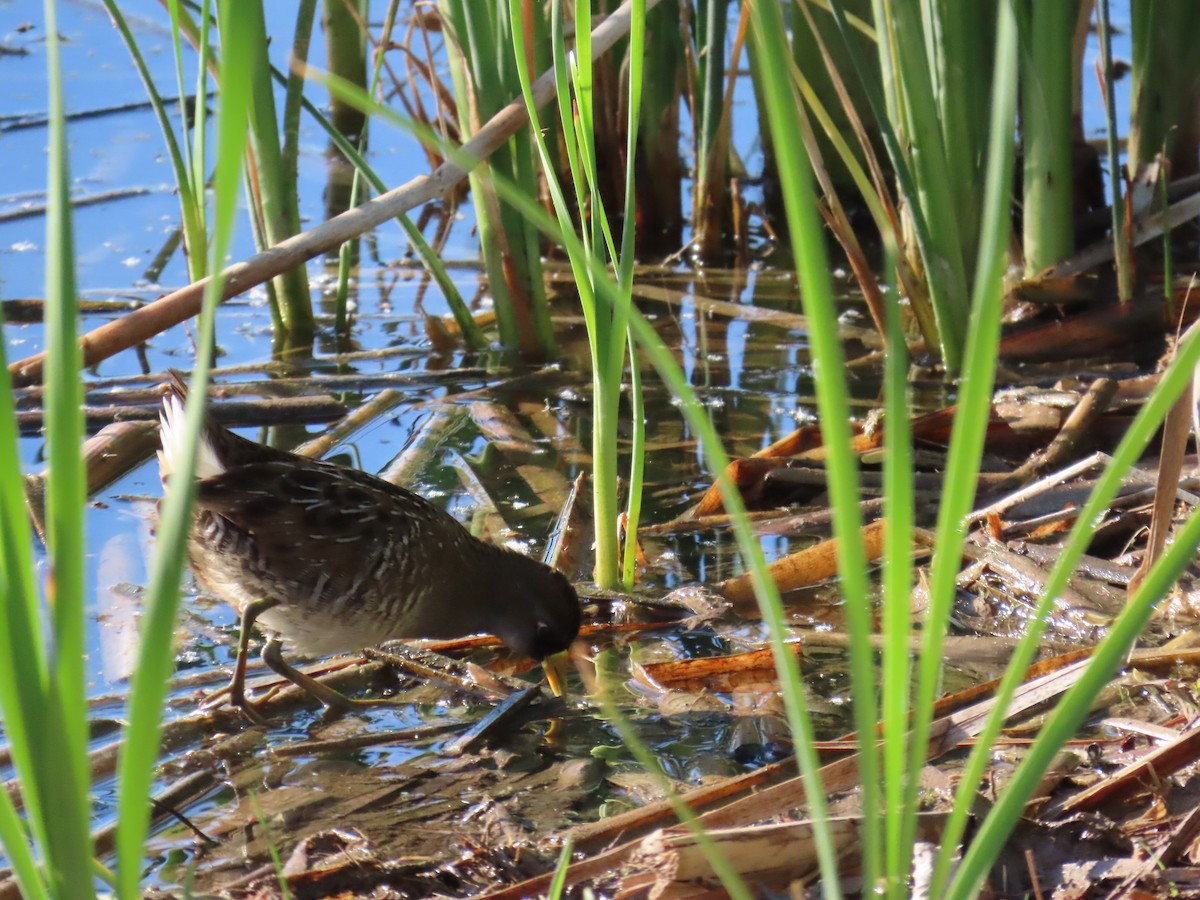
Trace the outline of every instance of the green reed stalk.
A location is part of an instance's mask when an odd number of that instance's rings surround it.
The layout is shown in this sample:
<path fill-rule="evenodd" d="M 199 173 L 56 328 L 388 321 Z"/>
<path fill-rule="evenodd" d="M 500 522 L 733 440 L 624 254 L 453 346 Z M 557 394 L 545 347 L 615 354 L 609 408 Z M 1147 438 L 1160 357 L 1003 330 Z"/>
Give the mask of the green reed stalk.
<path fill-rule="evenodd" d="M 325 6 L 328 20 L 327 41 L 330 71 L 354 81 L 353 74 L 359 72 L 365 77 L 364 41 L 357 22 L 342 2 L 326 0 Z M 359 240 L 347 240 L 338 251 L 338 277 L 335 295 L 335 331 L 341 337 L 349 337 L 350 331 L 348 308 L 350 274 L 357 263 Z M 333 98 L 330 126 L 341 135 L 355 135 L 356 152 L 360 157 L 365 150 L 368 137 L 368 120 L 362 112 Z M 384 48 L 391 43 L 398 7 L 398 3 L 389 3 L 375 54 L 369 90 L 373 96 L 377 93 L 382 74 Z M 362 203 L 365 190 L 363 171 L 356 167 L 351 182 L 348 207 L 353 208 Z"/>
<path fill-rule="evenodd" d="M 905 148 L 909 141 L 901 136 L 903 108 L 897 82 L 898 66 L 886 62 L 894 58 L 894 37 L 888 27 L 876 28 L 875 35 L 881 65 L 872 67 L 861 53 L 855 27 L 840 2 L 831 2 L 829 9 L 837 24 L 844 52 L 853 65 L 859 93 L 866 101 L 888 156 L 900 195 L 907 200 L 905 227 L 906 242 L 903 249 L 914 265 L 922 260 L 935 260 L 934 266 L 941 272 L 948 266 L 942 262 L 927 213 L 919 200 L 918 179 Z M 929 297 L 916 293 L 909 297 L 926 341 L 940 348 L 944 362 L 951 371 L 957 371 L 960 355 L 956 344 L 947 340 L 941 322 L 955 317 L 942 283 L 933 281 L 927 274 Z M 882 12 L 876 6 L 877 21 Z M 854 93 L 853 84 L 847 86 Z"/>
<path fill-rule="evenodd" d="M 915 579 L 912 553 L 915 513 L 912 473 L 914 469 L 910 415 L 912 404 L 909 383 L 909 362 L 898 292 L 894 287 L 885 293 L 884 420 L 884 549 L 882 583 L 882 630 L 884 641 L 881 662 L 880 701 L 882 724 L 883 809 L 896 811 L 904 809 L 907 771 L 907 734 L 911 704 L 912 585 Z M 902 896 L 910 864 L 904 845 L 905 836 L 903 815 L 889 814 L 884 819 L 884 884 L 887 897 Z M 895 272 L 898 254 L 895 241 L 885 239 L 885 272 Z"/>
<path fill-rule="evenodd" d="M 296 207 L 295 220 L 296 230 L 299 231 L 298 194 L 294 187 L 297 183 L 300 134 L 300 121 L 304 88 L 303 70 L 307 62 L 316 12 L 317 0 L 302 0 L 298 3 L 290 59 L 291 65 L 286 77 L 282 129 L 283 142 L 280 151 L 280 162 L 284 184 L 294 186 L 289 193 Z"/>
<path fill-rule="evenodd" d="M 49 678 L 45 639 L 40 628 L 41 615 L 18 447 L 19 435 L 4 341 L 0 340 L 0 539 L 0 590 L 6 602 L 0 604 L 0 706 L 26 820 L 22 822 L 9 791 L 0 791 L 0 837 L 24 897 L 49 897 L 48 875 L 35 860 L 34 848 L 49 848 L 49 830 L 45 818 L 43 781 L 48 773 L 36 763 L 41 760 L 48 705 L 43 701 Z M 47 258 L 72 265 L 71 256 L 63 257 L 60 248 L 47 245 Z M 56 869 L 53 850 L 46 851 L 41 859 L 49 868 Z M 51 72 L 51 84 L 58 83 L 60 76 Z M 56 296 L 47 292 L 47 302 L 57 302 Z"/>
<path fill-rule="evenodd" d="M 989 131 L 988 104 L 991 98 L 995 48 L 997 7 L 1002 0 L 975 0 L 971 3 L 944 3 L 928 5 L 929 15 L 924 24 L 925 47 L 933 72 L 936 101 L 948 168 L 940 174 L 954 208 L 955 235 L 968 285 L 974 274 L 975 255 L 980 239 L 982 197 L 979 187 L 984 177 L 985 155 Z M 913 130 L 912 137 L 924 142 L 921 132 Z M 966 294 L 958 300 L 965 307 Z"/>
<path fill-rule="evenodd" d="M 329 70 L 367 88 L 367 41 L 366 28 L 369 12 L 367 0 L 322 0 L 322 25 L 326 39 L 326 58 Z M 363 138 L 366 132 L 366 117 L 360 110 L 331 98 L 329 119 L 340 133 Z M 388 3 L 386 10 L 384 27 L 381 32 L 379 57 L 390 40 L 398 3 Z"/>
<path fill-rule="evenodd" d="M 964 374 L 962 379 L 938 514 L 936 547 L 930 573 L 929 604 L 916 684 L 907 776 L 903 852 L 911 865 L 911 851 L 919 802 L 919 774 L 924 762 L 935 701 L 942 675 L 942 648 L 951 613 L 967 524 L 965 518 L 974 500 L 990 412 L 999 337 L 1008 238 L 1011 225 L 1009 213 L 1014 156 L 1013 137 L 1017 86 L 1016 75 L 1017 31 L 1009 4 L 1001 3 L 998 9 L 990 136 L 982 219 Z"/>
<path fill-rule="evenodd" d="M 464 299 L 435 252 L 407 214 L 400 214 L 396 220 L 411 242 L 419 260 L 442 292 L 468 347 L 475 350 L 482 350 L 488 346 L 487 337 L 475 320 Z M 328 118 L 306 98 L 301 97 L 301 107 L 326 134 L 338 150 L 355 169 L 357 176 L 362 176 L 377 192 L 384 193 L 389 188 L 357 148 L 340 132 L 336 130 Z M 277 83 L 284 83 L 285 77 L 274 68 L 272 74 Z M 345 317 L 345 309 L 340 307 L 338 315 Z"/>
<path fill-rule="evenodd" d="M 944 86 L 929 55 L 936 27 L 923 19 L 920 0 L 896 0 L 886 3 L 886 12 L 880 9 L 886 0 L 876 0 L 876 25 L 880 40 L 881 64 L 885 70 L 884 83 L 893 87 L 894 95 L 889 98 L 889 108 L 897 111 L 892 118 L 913 177 L 911 195 L 901 181 L 901 191 L 909 202 L 909 209 L 920 208 L 925 224 L 923 236 L 919 233 L 921 256 L 938 325 L 943 359 L 948 369 L 956 372 L 962 366 L 967 314 L 964 298 L 968 297 L 969 271 L 965 256 L 967 246 L 960 241 L 959 200 L 951 175 L 965 167 L 960 156 L 975 157 L 978 148 L 958 144 L 947 146 L 946 135 L 964 136 L 972 131 L 963 124 L 950 121 L 960 108 L 946 108 Z M 976 190 L 977 180 L 956 187 L 960 190 Z"/>
<path fill-rule="evenodd" d="M 158 752 L 161 708 L 174 663 L 173 636 L 192 505 L 195 493 L 194 469 L 205 404 L 216 308 L 220 300 L 222 261 L 231 240 L 252 97 L 248 90 L 228 86 L 221 94 L 217 131 L 217 158 L 213 181 L 214 209 L 210 267 L 215 274 L 207 286 L 197 327 L 198 355 L 186 409 L 184 447 L 162 507 L 147 593 L 146 613 L 143 619 L 139 662 L 134 671 L 128 704 L 126 732 L 118 765 L 118 826 L 116 840 L 118 896 L 131 899 L 140 896 L 143 847 L 149 826 L 149 795 Z M 239 0 L 219 0 L 221 84 L 249 86 L 255 64 L 253 10 Z"/>
<path fill-rule="evenodd" d="M 559 115 L 577 210 L 590 210 L 590 220 L 582 223 L 579 257 L 567 248 L 586 322 L 593 368 L 593 500 L 596 528 L 595 581 L 602 586 L 616 587 L 623 572 L 632 577 L 633 551 L 640 500 L 641 461 L 636 458 L 644 443 L 644 435 L 635 439 L 633 472 L 625 564 L 619 565 L 617 525 L 617 448 L 620 393 L 628 343 L 627 324 L 631 303 L 635 217 L 632 213 L 634 192 L 634 158 L 641 101 L 641 51 L 644 45 L 645 5 L 635 2 L 630 35 L 631 56 L 624 228 L 619 253 L 613 241 L 600 188 L 593 125 L 590 2 L 576 2 L 575 51 L 569 64 L 562 35 L 560 4 L 554 0 L 551 24 Z M 560 229 L 564 232 L 574 231 L 573 215 L 557 179 L 532 98 L 532 84 L 529 72 L 521 71 L 521 88 Z M 612 301 L 598 291 L 591 264 L 611 264 L 617 269 L 619 285 Z M 524 58 L 525 46 L 522 30 L 514 26 L 512 40 L 516 58 Z M 517 0 L 510 0 L 511 16 L 515 26 L 519 13 Z"/>
<path fill-rule="evenodd" d="M 617 269 L 617 287 L 611 303 L 611 323 L 602 316 L 599 321 L 607 326 L 599 345 L 607 347 L 605 357 L 592 359 L 604 391 L 606 420 L 604 442 L 615 474 L 620 388 L 625 366 L 627 346 L 630 352 L 632 436 L 626 524 L 627 539 L 620 569 L 621 583 L 631 590 L 636 562 L 636 535 L 639 521 L 644 470 L 645 424 L 641 381 L 628 324 L 632 301 L 633 273 L 636 239 L 636 156 L 642 103 L 646 24 L 645 2 L 635 2 L 632 7 L 628 52 L 628 92 L 626 108 L 626 160 L 624 210 L 620 250 L 614 245 L 607 212 L 598 183 L 594 136 L 586 125 L 582 113 L 578 118 L 591 163 L 585 170 L 590 192 L 593 229 L 602 234 L 609 262 Z M 586 16 L 587 4 L 576 4 L 577 47 L 574 90 L 578 99 L 580 84 L 591 82 L 590 16 Z M 614 505 L 618 489 L 615 476 L 610 483 L 595 479 L 594 488 L 597 502 L 602 489 Z M 605 256 L 593 245 L 593 260 L 601 263 Z M 568 112 L 566 105 L 560 102 L 560 116 Z M 617 577 L 605 568 L 605 576 Z"/>
<path fill-rule="evenodd" d="M 1176 172 L 1194 172 L 1197 151 L 1195 129 L 1186 125 L 1193 116 L 1200 89 L 1200 54 L 1195 53 L 1195 36 L 1200 30 L 1200 4 L 1185 3 L 1138 2 L 1129 4 L 1132 45 L 1132 82 L 1130 102 L 1130 124 L 1127 145 L 1128 172 L 1136 173 L 1162 151 Z"/>
<path fill-rule="evenodd" d="M 195 112 L 194 127 L 190 128 L 186 89 L 183 71 L 179 0 L 169 0 L 168 7 L 171 19 L 182 140 L 176 135 L 164 102 L 152 78 L 140 48 L 119 7 L 116 0 L 101 0 L 129 53 L 143 85 L 163 137 L 175 180 L 180 207 L 188 276 L 194 281 L 206 276 L 207 250 L 206 174 L 205 169 L 207 78 L 205 65 L 199 64 L 196 90 L 193 100 Z M 207 35 L 199 59 L 207 59 Z M 204 12 L 207 18 L 207 0 Z"/>
<path fill-rule="evenodd" d="M 194 95 L 194 117 L 190 175 L 194 197 L 205 197 L 207 186 L 208 110 L 207 103 L 209 91 L 210 31 L 206 28 L 198 34 L 196 84 Z M 173 43 L 179 43 L 180 31 L 178 17 L 178 0 L 169 0 L 173 10 L 172 25 Z M 212 0 L 202 0 L 200 7 L 200 21 L 209 21 L 212 14 Z M 204 210 L 204 233 L 207 238 L 207 205 L 202 203 Z M 197 254 L 203 260 L 207 253 L 198 249 Z M 181 48 L 174 51 L 181 56 Z M 207 251 L 207 242 L 202 247 Z"/>
<path fill-rule="evenodd" d="M 1041 3 L 1034 0 L 1020 0 L 1017 5 L 1021 39 L 1021 111 L 1024 159 L 1023 194 L 1023 240 L 1026 275 L 1033 274 L 1069 256 L 1074 250 L 1073 162 L 1072 110 L 1074 94 L 1072 45 L 1078 12 L 1075 3 Z"/>
<path fill-rule="evenodd" d="M 251 30 L 249 49 L 251 53 L 250 81 L 238 87 L 250 91 L 249 137 L 255 164 L 251 173 L 253 202 L 261 210 L 262 232 L 260 250 L 301 232 L 295 175 L 299 142 L 294 132 L 298 125 L 298 115 L 285 115 L 285 123 L 291 131 L 281 139 L 270 68 L 269 42 L 261 3 L 249 2 L 239 12 L 245 27 Z M 315 331 L 306 267 L 302 264 L 273 279 L 280 317 L 289 341 L 303 342 L 310 341 Z M 317 0 L 303 0 L 298 6 L 293 48 L 306 50 Z M 297 108 L 296 95 L 303 90 L 303 79 L 289 78 L 284 113 Z"/>
<path fill-rule="evenodd" d="M 645 404 L 642 386 L 642 378 L 635 350 L 635 341 L 632 332 L 627 332 L 627 340 L 631 349 L 629 373 L 630 377 L 630 411 L 632 422 L 632 436 L 630 450 L 630 469 L 628 483 L 624 550 L 621 562 L 620 581 L 625 590 L 632 591 L 636 582 L 637 556 L 637 531 L 641 513 L 645 468 L 646 434 Z"/>
<path fill-rule="evenodd" d="M 619 336 L 612 343 L 607 364 L 609 372 L 620 382 L 620 374 L 624 369 L 626 344 L 629 349 L 630 395 L 633 432 L 626 514 L 626 536 L 619 580 L 626 590 L 633 590 L 635 579 L 637 542 L 644 478 L 646 434 L 645 409 L 641 377 L 633 336 L 628 327 L 628 316 L 631 305 L 636 243 L 636 160 L 642 107 L 647 20 L 644 2 L 634 6 L 629 39 L 626 165 L 621 248 L 618 257 L 617 296 L 619 300 L 614 317 L 614 333 Z"/>
<path fill-rule="evenodd" d="M 2 383 L 6 439 L 5 465 L 4 603 L 0 618 L 4 660 L 0 698 L 27 821 L 40 856 L 40 871 L 34 874 L 31 849 L 22 843 L 11 797 L 2 803 L 6 848 L 15 851 L 14 869 L 33 894 L 85 899 L 93 896 L 89 824 L 84 621 L 84 536 L 85 482 L 79 450 L 83 435 L 82 391 L 76 379 L 81 356 L 76 339 L 76 303 L 64 110 L 55 4 L 45 3 L 49 127 L 45 340 L 48 355 L 55 363 L 47 373 L 46 416 L 47 459 L 54 478 L 48 480 L 46 539 L 54 577 L 44 585 L 47 617 L 39 599 L 25 510 L 8 371 Z"/>
<path fill-rule="evenodd" d="M 697 126 L 697 162 L 700 167 L 696 180 L 703 180 L 700 173 L 707 170 L 712 161 L 710 157 L 722 113 L 725 72 L 724 66 L 728 0 L 698 0 L 695 20 L 698 65 L 697 104 L 699 111 Z"/>
<path fill-rule="evenodd" d="M 550 321 L 541 262 L 540 241 L 535 230 L 510 205 L 496 197 L 485 177 L 478 170 L 469 177 L 483 254 L 502 344 L 529 357 L 552 357 L 556 341 Z M 456 95 L 460 134 L 464 141 L 519 93 L 519 74 L 526 74 L 529 61 L 540 69 L 547 56 L 544 49 L 545 23 L 539 20 L 530 25 L 535 35 L 543 37 L 530 48 L 533 57 L 512 56 L 509 35 L 521 20 L 514 17 L 507 3 L 482 4 L 468 0 L 440 0 L 439 7 L 447 37 L 450 67 Z M 486 167 L 522 186 L 529 196 L 537 197 L 540 189 L 534 166 L 534 152 L 528 135 L 520 134 L 491 155 Z"/>
<path fill-rule="evenodd" d="M 752 12 L 752 52 L 757 52 L 769 125 L 800 283 L 802 307 L 809 322 L 814 372 L 823 441 L 828 450 L 827 473 L 847 621 L 851 636 L 850 662 L 855 724 L 858 737 L 863 814 L 862 860 L 864 883 L 876 885 L 883 864 L 878 750 L 875 738 L 878 706 L 870 642 L 871 622 L 859 500 L 857 460 L 850 443 L 850 416 L 843 354 L 838 336 L 837 313 L 824 246 L 823 228 L 812 191 L 809 159 L 801 136 L 800 101 L 793 89 L 782 14 L 774 3 L 755 3 Z M 838 880 L 827 833 L 817 844 L 827 888 Z M 810 803 L 820 792 L 819 781 L 807 785 Z M 823 819 L 823 811 L 814 803 L 814 820 Z"/>

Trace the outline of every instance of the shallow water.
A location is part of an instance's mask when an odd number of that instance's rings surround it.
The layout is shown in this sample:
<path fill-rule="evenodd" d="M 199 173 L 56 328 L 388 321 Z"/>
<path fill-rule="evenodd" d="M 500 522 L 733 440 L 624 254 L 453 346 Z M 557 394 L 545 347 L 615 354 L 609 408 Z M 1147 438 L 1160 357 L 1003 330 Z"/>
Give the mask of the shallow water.
<path fill-rule="evenodd" d="M 804 357 L 787 332 L 772 326 L 730 324 L 683 310 L 663 319 L 663 333 L 677 341 L 697 387 L 735 454 L 750 454 L 811 417 L 811 387 Z M 257 764 L 245 759 L 228 765 L 236 791 L 215 783 L 210 792 L 181 810 L 207 832 L 226 841 L 225 849 L 207 855 L 200 871 L 219 881 L 243 851 L 256 858 L 265 850 L 258 836 L 241 840 L 229 820 L 244 815 L 248 795 L 294 809 L 306 791 L 319 791 L 329 804 L 286 816 L 272 836 L 283 847 L 329 821 L 324 816 L 350 803 L 345 790 L 440 777 L 449 763 L 438 756 L 446 738 Z M 98 496 L 89 517 L 96 622 L 89 632 L 94 692 L 114 697 L 97 705 L 97 716 L 118 718 L 128 667 L 135 657 L 138 587 L 145 582 L 158 480 L 156 466 L 149 460 Z M 628 693 L 621 703 L 672 776 L 688 784 L 716 774 L 733 774 L 787 752 L 773 714 L 731 716 L 727 698 L 693 711 L 662 714 L 662 699 Z M 475 473 L 513 532 L 502 536 L 538 556 L 557 509 L 527 515 L 538 500 L 510 465 L 494 458 L 466 410 L 461 424 L 441 445 L 415 487 L 466 523 L 478 522 L 479 499 L 459 483 L 465 468 Z M 711 481 L 669 395 L 652 386 L 646 400 L 654 450 L 648 458 L 646 522 L 671 519 L 696 501 Z M 489 709 L 438 689 L 400 690 L 407 705 L 328 723 L 310 706 L 274 721 L 264 745 L 457 722 L 465 729 Z M 221 686 L 232 663 L 237 630 L 233 611 L 200 595 L 190 581 L 179 628 L 179 677 L 211 676 L 205 689 L 192 684 L 174 692 L 173 717 L 188 716 L 205 690 Z M 588 759 L 596 747 L 620 747 L 619 738 L 581 695 L 577 679 L 574 700 L 549 737 L 550 723 L 538 717 L 503 740 L 506 770 L 540 771 L 549 759 Z M 656 564 L 642 586 L 656 595 L 686 583 L 719 581 L 738 572 L 738 557 L 726 535 L 681 533 L 644 542 Z M 590 434 L 586 377 L 569 367 L 549 392 L 502 397 L 517 414 L 546 410 L 558 434 L 555 441 L 535 435 L 551 470 L 570 480 L 581 468 L 563 448 L 572 441 L 585 448 Z M 407 391 L 402 403 L 331 451 L 330 458 L 371 471 L 381 471 L 415 434 L 448 387 L 434 386 Z M 686 632 L 672 624 L 640 634 L 617 649 L 618 667 L 628 653 L 643 661 L 703 655 L 761 644 L 763 628 L 749 621 Z M 833 655 L 811 684 L 819 725 L 828 737 L 848 730 L 841 659 Z M 629 806 L 635 796 L 607 781 L 559 812 L 559 821 L 582 821 Z M 400 359 L 401 370 L 417 375 L 431 368 L 431 356 L 419 342 L 368 323 L 360 339 L 365 346 L 412 349 Z M 836 598 L 819 594 L 794 610 L 797 626 L 838 627 Z M 266 310 L 252 306 L 224 311 L 222 334 L 264 333 Z M 190 758 L 212 739 L 199 737 L 169 751 L 168 776 L 197 768 Z M 155 839 L 154 847 L 188 859 L 195 848 L 189 835 L 172 825 Z M 337 366 L 341 374 L 398 371 L 396 357 Z M 268 430 L 265 437 L 287 447 L 322 429 L 295 426 Z M 609 750 L 608 779 L 638 772 L 623 749 Z M 568 360 L 583 353 L 582 333 L 569 324 L 561 332 Z M 788 551 L 787 538 L 762 538 L 771 558 Z M 318 378 L 334 359 L 320 356 L 304 366 Z M 370 397 L 370 392 L 336 395 L 351 409 Z M 110 781 L 97 784 L 100 807 L 112 804 Z M 861 402 L 870 404 L 877 386 L 864 379 Z M 156 877 L 170 884 L 179 872 L 168 864 Z M 355 826 L 369 829 L 371 815 L 353 818 Z M 248 437 L 263 438 L 264 429 L 243 429 Z"/>

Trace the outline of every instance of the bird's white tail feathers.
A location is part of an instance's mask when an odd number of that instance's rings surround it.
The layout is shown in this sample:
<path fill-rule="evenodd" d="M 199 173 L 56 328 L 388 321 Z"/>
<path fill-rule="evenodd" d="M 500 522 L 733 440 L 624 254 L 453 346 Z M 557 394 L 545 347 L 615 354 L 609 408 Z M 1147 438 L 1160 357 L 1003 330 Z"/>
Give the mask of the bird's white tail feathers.
<path fill-rule="evenodd" d="M 162 449 L 158 451 L 160 473 L 164 482 L 176 466 L 176 462 L 181 456 L 184 437 L 184 406 L 182 401 L 177 395 L 171 394 L 164 397 L 162 409 L 160 413 L 160 436 Z M 207 430 L 202 430 L 196 461 L 196 478 L 203 479 L 222 474 L 225 470 L 208 435 Z"/>

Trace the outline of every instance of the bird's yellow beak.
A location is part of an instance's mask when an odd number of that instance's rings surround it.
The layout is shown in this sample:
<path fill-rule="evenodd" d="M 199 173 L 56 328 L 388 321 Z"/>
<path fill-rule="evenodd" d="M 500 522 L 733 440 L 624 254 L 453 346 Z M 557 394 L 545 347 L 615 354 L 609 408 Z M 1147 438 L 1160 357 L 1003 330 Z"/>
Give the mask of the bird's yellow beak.
<path fill-rule="evenodd" d="M 555 697 L 562 697 L 565 692 L 565 681 L 568 663 L 568 649 L 546 657 L 542 662 L 543 669 L 547 683 Z"/>

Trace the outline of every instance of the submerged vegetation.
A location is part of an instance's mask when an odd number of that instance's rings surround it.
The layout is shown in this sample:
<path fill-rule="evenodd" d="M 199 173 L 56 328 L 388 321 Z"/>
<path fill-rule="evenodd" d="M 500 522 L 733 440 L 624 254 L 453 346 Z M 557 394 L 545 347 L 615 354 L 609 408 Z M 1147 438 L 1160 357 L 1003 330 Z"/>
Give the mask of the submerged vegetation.
<path fill-rule="evenodd" d="M 0 794 L 0 836 L 12 877 L 25 897 L 140 896 L 145 888 L 145 850 L 171 674 L 196 451 L 221 299 L 264 285 L 281 367 L 309 356 L 329 386 L 356 374 L 352 294 L 372 228 L 395 217 L 451 315 L 422 314 L 431 353 L 457 353 L 491 377 L 549 378 L 546 361 L 575 366 L 592 425 L 573 451 L 592 477 L 592 547 L 581 567 L 599 589 L 585 670 L 591 714 L 621 736 L 665 798 L 637 814 L 566 831 L 553 891 L 606 878 L 604 889 L 695 888 L 715 876 L 734 897 L 819 877 L 822 894 L 976 896 L 1005 854 L 1056 756 L 1084 724 L 1161 604 L 1194 569 L 1200 516 L 1176 511 L 1189 419 L 1186 399 L 1200 353 L 1186 288 L 1152 286 L 1148 272 L 1185 272 L 1195 248 L 1171 230 L 1196 215 L 1194 98 L 1200 78 L 1182 40 L 1196 13 L 1155 3 L 1132 8 L 1133 94 L 1126 169 L 1120 165 L 1109 1 L 1056 4 L 1006 0 L 973 3 L 662 0 L 478 3 L 447 0 L 406 10 L 327 0 L 328 72 L 308 64 L 317 0 L 299 2 L 290 35 L 269 33 L 263 5 L 225 0 L 192 5 L 166 0 L 177 108 L 151 74 L 143 41 L 118 2 L 104 5 L 146 90 L 174 178 L 189 285 L 80 339 L 55 3 L 47 0 L 44 33 L 50 88 L 45 304 L 39 353 L 5 366 L 0 425 L 3 602 L 0 606 L 0 702 L 15 788 Z M 705 585 L 766 633 L 795 766 L 762 769 L 778 784 L 714 810 L 712 794 L 679 791 L 622 704 L 622 683 L 654 666 L 614 652 L 613 596 L 635 607 L 660 584 L 642 543 L 660 527 L 729 529 L 738 547 L 739 572 Z M 84 525 L 92 474 L 82 452 L 87 368 L 197 313 L 186 447 L 159 516 L 116 770 L 115 835 L 97 838 L 90 803 L 87 546 Z M 819 424 L 785 436 L 756 421 L 754 456 L 737 460 L 700 377 L 682 367 L 672 324 L 650 314 L 637 265 L 661 258 L 755 270 L 772 254 L 788 258 L 796 274 L 779 314 L 807 355 Z M 963 567 L 1017 533 L 1023 547 L 1055 542 L 1044 571 L 1016 591 L 1025 607 L 987 709 L 946 712 L 947 649 L 963 632 L 964 595 L 984 582 Z M 1124 566 L 1128 595 L 1089 633 L 1090 658 L 1064 658 L 1059 686 L 1041 696 L 1027 686 L 1048 636 L 1061 635 L 1064 598 L 1078 595 L 1081 561 L 1104 553 L 1098 535 L 1156 439 L 1162 448 L 1135 561 Z M 818 636 L 789 593 L 835 574 L 854 732 L 830 763 L 794 638 Z M 646 397 L 661 383 L 683 419 L 676 442 L 702 457 L 712 490 L 669 523 L 642 524 L 648 447 Z M 352 175 L 346 211 L 303 233 L 298 185 L 305 123 L 315 125 Z M 755 516 L 801 515 L 771 492 L 800 470 L 816 477 L 826 541 L 769 564 Z M 995 394 L 998 381 L 1055 388 L 1071 404 L 1028 461 L 996 470 L 1020 446 Z M 491 309 L 464 300 L 440 257 L 464 194 L 468 184 Z M 45 436 L 44 569 L 28 521 L 19 402 L 41 401 Z M 1063 469 L 1078 456 L 1098 471 L 1086 496 L 1022 523 L 1004 520 L 1036 477 Z M 372 123 L 394 123 L 411 135 L 435 171 L 394 187 L 370 169 Z M 1085 47 L 1094 23 L 1107 133 L 1110 200 L 1082 118 Z M 994 754 L 1006 722 L 1048 695 L 1060 697 L 1013 764 Z M 933 366 L 955 405 L 924 416 L 913 390 L 916 365 Z M 333 317 L 312 309 L 311 259 L 337 256 Z M 225 269 L 240 193 L 260 255 Z M 852 328 L 832 275 L 844 258 L 873 328 Z M 856 416 L 850 374 L 879 372 L 878 419 Z M 944 791 L 927 814 L 926 763 L 962 744 Z M 739 106 L 756 109 L 761 172 L 748 175 Z M 787 863 L 756 866 L 740 841 L 773 841 Z M 529 454 L 530 441 L 506 423 L 493 434 L 502 453 Z M 1110 370 L 1066 368 L 1074 340 L 1082 357 L 1110 351 Z M 1098 420 L 1124 387 L 1128 409 L 1101 439 Z M 567 348 L 575 310 L 586 327 L 586 362 Z M 817 574 L 787 574 L 816 550 L 837 560 Z M 687 824 L 639 845 L 633 831 L 671 822 Z M 286 895 L 290 876 L 273 841 L 271 874 Z M 549 873 L 491 894 L 543 892 Z M 638 851 L 642 870 L 624 882 L 611 871 Z M 398 864 L 377 860 L 378 884 L 392 890 Z M 363 405 L 369 419 L 398 401 L 384 392 Z M 327 117 L 316 109 L 316 91 L 328 90 L 339 112 Z M 451 432 L 457 420 L 450 403 L 429 421 Z M 686 606 L 695 623 L 715 620 L 722 610 Z M 682 867 L 687 840 L 703 851 Z M 516 690 L 498 678 L 490 699 Z M 312 349 L 331 336 L 337 356 Z M 459 408 L 480 395 L 460 388 Z M 1106 322 L 1119 339 L 1101 346 Z M 1016 332 L 1017 312 L 1036 323 Z"/>

